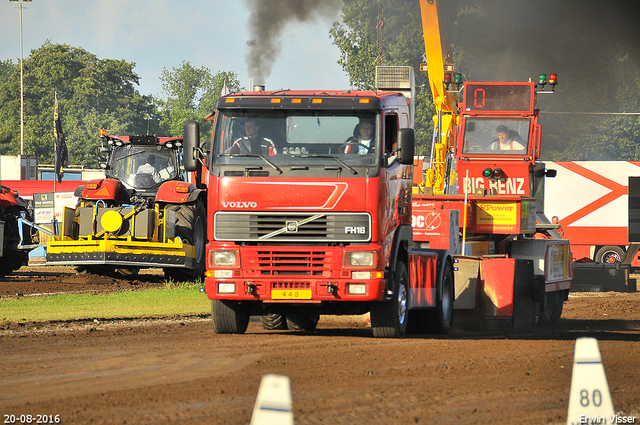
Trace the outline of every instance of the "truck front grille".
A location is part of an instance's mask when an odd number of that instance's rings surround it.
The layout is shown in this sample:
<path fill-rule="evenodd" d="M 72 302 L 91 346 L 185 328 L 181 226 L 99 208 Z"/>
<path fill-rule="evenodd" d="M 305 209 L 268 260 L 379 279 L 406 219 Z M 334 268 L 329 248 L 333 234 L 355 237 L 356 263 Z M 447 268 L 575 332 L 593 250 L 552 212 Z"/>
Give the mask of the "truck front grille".
<path fill-rule="evenodd" d="M 371 219 L 369 214 L 365 213 L 289 213 L 241 212 L 219 211 L 214 214 L 214 239 L 220 241 L 251 242 L 280 243 L 285 242 L 304 242 L 337 243 L 369 242 L 371 238 L 370 230 L 371 226 Z"/>
<path fill-rule="evenodd" d="M 309 276 L 329 278 L 340 268 L 341 254 L 341 249 L 319 250 L 304 250 L 298 251 L 284 248 L 284 249 L 265 250 L 264 247 L 247 248 L 242 251 L 242 266 L 245 277 L 286 276 Z"/>

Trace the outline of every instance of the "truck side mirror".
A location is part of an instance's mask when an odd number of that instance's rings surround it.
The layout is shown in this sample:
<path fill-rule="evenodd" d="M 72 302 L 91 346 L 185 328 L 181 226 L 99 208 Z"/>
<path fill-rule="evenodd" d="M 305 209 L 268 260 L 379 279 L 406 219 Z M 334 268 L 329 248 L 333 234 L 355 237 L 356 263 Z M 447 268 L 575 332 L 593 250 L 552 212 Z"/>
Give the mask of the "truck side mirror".
<path fill-rule="evenodd" d="M 403 128 L 398 131 L 397 147 L 399 147 L 398 160 L 401 164 L 409 165 L 413 164 L 414 155 L 415 147 L 415 141 L 414 130 L 409 128 Z"/>
<path fill-rule="evenodd" d="M 195 121 L 190 120 L 185 122 L 184 126 L 183 143 L 183 165 L 186 171 L 190 172 L 195 171 L 200 167 L 200 164 L 197 157 L 198 153 L 200 135 L 199 130 L 199 124 Z"/>

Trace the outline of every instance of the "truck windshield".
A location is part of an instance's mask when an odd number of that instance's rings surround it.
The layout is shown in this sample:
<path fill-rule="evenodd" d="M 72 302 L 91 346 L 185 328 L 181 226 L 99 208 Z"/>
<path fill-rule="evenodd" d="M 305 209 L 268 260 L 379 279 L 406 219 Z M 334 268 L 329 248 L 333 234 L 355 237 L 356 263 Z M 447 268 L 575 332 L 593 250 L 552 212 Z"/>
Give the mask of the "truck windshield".
<path fill-rule="evenodd" d="M 212 149 L 215 154 L 213 160 L 215 164 L 259 164 L 264 162 L 261 157 L 276 165 L 313 164 L 341 164 L 346 168 L 362 165 L 375 165 L 379 155 L 380 124 L 376 114 L 370 111 L 330 111 L 290 111 L 274 110 L 255 112 L 233 110 L 218 112 L 216 127 Z"/>
<path fill-rule="evenodd" d="M 468 154 L 474 154 L 525 155 L 528 151 L 528 144 L 531 121 L 527 119 L 483 118 L 472 117 L 466 119 L 464 130 L 463 153 Z"/>
<path fill-rule="evenodd" d="M 137 145 L 126 144 L 116 148 L 112 154 L 108 177 L 115 178 L 123 182 L 129 188 L 146 189 L 154 186 L 164 181 L 175 179 L 177 175 L 177 171 L 175 153 L 171 150 L 155 145 Z"/>

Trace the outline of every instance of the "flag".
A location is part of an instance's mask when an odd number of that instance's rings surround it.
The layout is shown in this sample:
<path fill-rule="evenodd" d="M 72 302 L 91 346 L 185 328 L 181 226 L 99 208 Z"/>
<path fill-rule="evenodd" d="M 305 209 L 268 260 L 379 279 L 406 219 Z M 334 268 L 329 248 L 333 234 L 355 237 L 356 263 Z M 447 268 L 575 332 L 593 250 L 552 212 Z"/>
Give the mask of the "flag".
<path fill-rule="evenodd" d="M 62 129 L 61 119 L 58 108 L 57 92 L 55 96 L 54 119 L 54 133 L 55 167 L 55 177 L 59 183 L 62 181 L 63 175 L 63 167 L 68 166 L 69 164 L 69 157 L 64 135 Z"/>

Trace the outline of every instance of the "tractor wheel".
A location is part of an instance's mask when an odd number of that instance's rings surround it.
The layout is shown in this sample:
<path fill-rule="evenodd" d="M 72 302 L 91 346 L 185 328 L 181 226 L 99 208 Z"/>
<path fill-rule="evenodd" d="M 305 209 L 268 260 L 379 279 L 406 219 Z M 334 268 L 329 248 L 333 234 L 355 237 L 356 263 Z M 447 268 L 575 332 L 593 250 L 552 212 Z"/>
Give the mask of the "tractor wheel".
<path fill-rule="evenodd" d="M 374 337 L 399 338 L 404 336 L 407 330 L 408 318 L 408 275 L 406 267 L 403 262 L 398 262 L 393 278 L 393 292 L 392 299 L 387 301 L 372 302 L 370 310 L 371 322 Z"/>
<path fill-rule="evenodd" d="M 306 314 L 288 314 L 286 317 L 286 323 L 288 328 L 292 330 L 307 332 L 311 332 L 315 330 L 317 326 L 319 319 L 319 315 L 315 314 Z"/>
<path fill-rule="evenodd" d="M 274 313 L 270 314 L 261 316 L 261 322 L 263 329 L 268 330 L 286 330 L 288 329 L 286 316 L 282 314 L 277 314 Z"/>
<path fill-rule="evenodd" d="M 441 285 L 441 294 L 437 293 L 436 307 L 432 309 L 420 310 L 418 318 L 420 331 L 427 333 L 432 333 L 445 335 L 448 334 L 453 322 L 454 283 L 454 277 L 453 266 L 449 261 L 445 261 L 443 275 Z"/>
<path fill-rule="evenodd" d="M 179 281 L 184 280 L 201 279 L 204 277 L 205 263 L 206 239 L 206 216 L 204 202 L 198 201 L 194 204 L 177 204 L 167 205 L 166 210 L 175 210 L 175 234 L 183 240 L 195 247 L 194 269 L 168 268 L 164 269 L 166 276 Z"/>
<path fill-rule="evenodd" d="M 249 305 L 245 302 L 224 300 L 212 300 L 212 320 L 214 332 L 218 334 L 241 334 L 245 333 L 249 323 L 250 315 Z"/>

